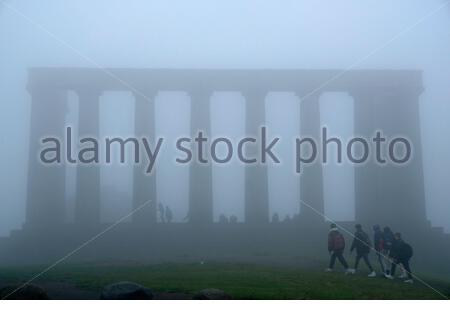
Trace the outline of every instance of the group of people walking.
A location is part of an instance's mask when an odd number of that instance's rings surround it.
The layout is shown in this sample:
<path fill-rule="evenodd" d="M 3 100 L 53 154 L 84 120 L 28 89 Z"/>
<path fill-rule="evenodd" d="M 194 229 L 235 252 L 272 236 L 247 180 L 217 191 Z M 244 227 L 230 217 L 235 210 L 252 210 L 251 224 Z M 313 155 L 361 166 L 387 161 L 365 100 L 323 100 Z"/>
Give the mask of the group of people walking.
<path fill-rule="evenodd" d="M 370 272 L 367 277 L 376 277 L 376 273 L 370 261 L 369 256 L 371 250 L 377 253 L 377 258 L 384 276 L 389 279 L 394 279 L 397 266 L 400 266 L 402 273 L 399 278 L 405 279 L 405 283 L 413 283 L 413 279 L 410 268 L 409 262 L 413 254 L 412 247 L 403 240 L 399 232 L 393 233 L 389 227 L 384 227 L 382 231 L 379 225 L 373 226 L 373 246 L 369 237 L 360 224 L 356 224 L 351 247 L 350 252 L 356 251 L 356 256 L 353 268 L 350 268 L 344 256 L 345 244 L 345 238 L 338 229 L 336 224 L 332 223 L 330 229 L 328 236 L 328 250 L 330 254 L 330 260 L 328 268 L 324 271 L 328 272 L 332 272 L 337 258 L 346 270 L 346 274 L 355 274 L 361 259 L 363 259 Z"/>

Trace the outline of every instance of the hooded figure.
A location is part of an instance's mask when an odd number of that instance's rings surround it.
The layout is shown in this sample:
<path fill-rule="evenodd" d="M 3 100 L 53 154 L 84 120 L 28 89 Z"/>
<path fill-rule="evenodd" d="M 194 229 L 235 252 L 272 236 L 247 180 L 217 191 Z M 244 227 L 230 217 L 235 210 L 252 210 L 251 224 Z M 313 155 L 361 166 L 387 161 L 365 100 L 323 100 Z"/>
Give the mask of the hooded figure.
<path fill-rule="evenodd" d="M 390 279 L 393 279 L 395 275 L 396 266 L 399 265 L 403 267 L 406 272 L 406 278 L 405 282 L 409 283 L 413 283 L 413 279 L 410 267 L 410 260 L 413 255 L 413 250 L 411 246 L 403 240 L 401 234 L 397 232 L 395 235 L 395 240 L 392 246 L 391 253 L 393 260 L 392 262 L 390 274 L 386 274 L 385 276 Z"/>
<path fill-rule="evenodd" d="M 376 277 L 376 274 L 372 267 L 368 257 L 371 247 L 370 240 L 367 234 L 363 230 L 361 225 L 357 224 L 355 227 L 356 231 L 354 235 L 354 240 L 353 240 L 350 252 L 356 249 L 356 257 L 354 267 L 351 271 L 351 273 L 355 273 L 359 263 L 359 262 L 362 257 L 370 271 L 368 277 Z"/>

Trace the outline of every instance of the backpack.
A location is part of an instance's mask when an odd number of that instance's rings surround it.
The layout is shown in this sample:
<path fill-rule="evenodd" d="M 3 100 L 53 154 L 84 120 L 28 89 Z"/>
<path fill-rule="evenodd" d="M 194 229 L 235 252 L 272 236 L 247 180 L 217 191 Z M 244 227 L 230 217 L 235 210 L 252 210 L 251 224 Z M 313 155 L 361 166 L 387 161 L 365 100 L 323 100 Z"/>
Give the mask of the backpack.
<path fill-rule="evenodd" d="M 359 242 L 358 244 L 360 247 L 369 249 L 371 247 L 371 243 L 369 237 L 366 232 L 361 231 L 358 235 L 357 233 L 357 240 L 359 240 Z"/>
<path fill-rule="evenodd" d="M 380 250 L 383 249 L 384 245 L 384 241 L 382 233 L 379 231 L 374 233 L 374 246 L 376 250 Z"/>
<path fill-rule="evenodd" d="M 410 259 L 413 255 L 413 251 L 412 247 L 408 243 L 404 243 L 404 254 L 406 259 Z"/>
<path fill-rule="evenodd" d="M 345 247 L 345 240 L 342 234 L 338 232 L 334 238 L 334 250 L 343 250 Z"/>

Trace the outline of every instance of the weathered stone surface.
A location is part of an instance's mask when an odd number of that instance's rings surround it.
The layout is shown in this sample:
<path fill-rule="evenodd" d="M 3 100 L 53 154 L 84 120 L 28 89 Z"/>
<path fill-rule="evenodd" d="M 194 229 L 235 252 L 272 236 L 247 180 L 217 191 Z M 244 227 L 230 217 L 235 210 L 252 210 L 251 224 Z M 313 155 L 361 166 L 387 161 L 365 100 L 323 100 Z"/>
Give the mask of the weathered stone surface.
<path fill-rule="evenodd" d="M 194 295 L 194 299 L 199 300 L 228 300 L 233 298 L 230 295 L 219 289 L 212 288 L 208 288 L 200 291 Z"/>
<path fill-rule="evenodd" d="M 0 290 L 0 299 L 17 300 L 46 300 L 50 299 L 46 291 L 42 288 L 38 286 L 29 284 L 21 288 L 21 285 L 11 285 L 4 287 Z"/>
<path fill-rule="evenodd" d="M 124 281 L 125 282 L 120 282 L 109 285 L 104 288 L 101 294 L 101 299 L 106 300 L 149 300 L 153 299 L 154 295 L 150 289 L 138 284 L 132 282 L 128 282 Z"/>

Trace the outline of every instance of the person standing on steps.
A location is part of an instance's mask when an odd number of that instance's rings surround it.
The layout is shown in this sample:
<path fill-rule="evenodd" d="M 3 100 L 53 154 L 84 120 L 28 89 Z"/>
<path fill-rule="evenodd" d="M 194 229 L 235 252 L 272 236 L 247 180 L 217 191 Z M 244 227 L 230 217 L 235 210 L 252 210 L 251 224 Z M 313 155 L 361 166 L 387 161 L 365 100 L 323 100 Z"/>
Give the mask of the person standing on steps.
<path fill-rule="evenodd" d="M 162 203 L 160 202 L 159 201 L 158 209 L 160 217 L 160 221 L 161 223 L 165 223 L 166 222 L 165 217 L 164 207 Z"/>
<path fill-rule="evenodd" d="M 166 205 L 165 210 L 165 220 L 167 223 L 171 223 L 173 218 L 173 214 L 172 211 L 169 206 Z"/>
<path fill-rule="evenodd" d="M 367 234 L 363 230 L 361 225 L 357 224 L 355 227 L 356 230 L 350 251 L 352 253 L 356 248 L 356 256 L 354 268 L 349 270 L 351 274 L 355 274 L 360 260 L 362 257 L 370 271 L 368 277 L 376 277 L 376 273 L 373 269 L 368 257 L 370 251 L 371 245 L 370 240 Z"/>
<path fill-rule="evenodd" d="M 333 271 L 336 259 L 343 265 L 347 273 L 349 269 L 348 265 L 344 257 L 343 258 L 343 254 L 345 247 L 345 240 L 343 236 L 337 228 L 336 224 L 332 223 L 330 226 L 330 230 L 328 234 L 328 249 L 330 257 L 329 267 L 324 271 L 329 272 Z"/>

